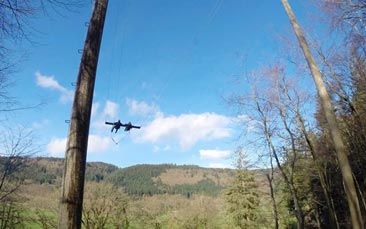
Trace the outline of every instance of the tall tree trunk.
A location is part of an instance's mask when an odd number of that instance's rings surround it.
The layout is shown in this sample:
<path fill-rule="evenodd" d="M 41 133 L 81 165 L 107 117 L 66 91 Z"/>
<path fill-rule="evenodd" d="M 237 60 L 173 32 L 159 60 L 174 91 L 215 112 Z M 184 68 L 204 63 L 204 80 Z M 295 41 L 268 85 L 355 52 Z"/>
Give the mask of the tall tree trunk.
<path fill-rule="evenodd" d="M 273 185 L 274 176 L 274 172 L 273 161 L 272 155 L 270 155 L 270 162 L 271 168 L 270 172 L 266 174 L 267 179 L 269 184 L 270 190 L 270 195 L 272 202 L 273 213 L 275 222 L 275 229 L 278 229 L 279 227 L 279 219 L 277 203 L 275 196 L 275 193 Z"/>
<path fill-rule="evenodd" d="M 292 10 L 287 0 L 281 0 L 292 25 L 307 62 L 316 85 L 322 108 L 325 114 L 329 129 L 337 155 L 339 165 L 341 169 L 347 201 L 349 206 L 353 228 L 359 229 L 364 228 L 363 225 L 361 212 L 358 198 L 353 178 L 352 173 L 345 146 L 339 129 L 337 125 L 336 118 L 330 99 L 323 82 L 320 71 L 310 51 L 309 47 Z"/>
<path fill-rule="evenodd" d="M 312 156 L 313 161 L 315 165 L 318 175 L 322 189 L 326 202 L 328 209 L 328 213 L 331 226 L 329 227 L 334 228 L 339 228 L 339 225 L 338 220 L 333 202 L 333 200 L 329 192 L 329 187 L 327 184 L 325 177 L 324 170 L 320 164 L 317 156 L 312 142 L 305 128 L 304 122 L 303 121 L 301 117 L 300 117 L 299 121 L 301 126 L 302 131 L 306 140 L 308 146 Z M 298 113 L 297 116 L 299 115 Z"/>
<path fill-rule="evenodd" d="M 267 179 L 269 184 L 270 190 L 270 194 L 272 202 L 273 211 L 275 223 L 275 229 L 278 229 L 279 227 L 279 221 L 277 205 L 274 193 L 273 182 L 273 166 L 271 169 L 271 176 L 270 174 L 266 174 Z"/>
<path fill-rule="evenodd" d="M 281 95 L 278 91 L 278 100 L 277 109 L 282 121 L 285 130 L 288 134 L 291 147 L 292 157 L 290 160 L 289 171 L 289 175 L 286 175 L 282 168 L 281 168 L 280 164 L 275 148 L 271 147 L 274 154 L 275 159 L 282 174 L 290 190 L 291 195 L 292 195 L 295 207 L 296 215 L 298 222 L 298 228 L 305 228 L 304 215 L 298 199 L 298 193 L 295 188 L 293 179 L 294 173 L 295 164 L 297 160 L 298 156 L 298 152 L 296 148 L 295 135 L 291 129 L 288 122 L 288 118 L 289 118 L 287 114 L 286 107 L 282 105 L 281 99 Z M 272 141 L 269 136 L 267 136 L 267 140 Z"/>
<path fill-rule="evenodd" d="M 305 228 L 303 212 L 298 199 L 297 192 L 293 184 L 290 179 L 285 172 L 284 168 L 282 166 L 278 157 L 277 152 L 273 145 L 271 138 L 267 132 L 266 137 L 266 138 L 270 147 L 277 164 L 278 167 L 285 182 L 289 189 L 292 199 L 294 203 L 295 210 L 297 221 L 297 228 L 299 229 L 303 229 Z"/>
<path fill-rule="evenodd" d="M 318 174 L 319 179 L 322 189 L 326 202 L 328 209 L 328 213 L 331 226 L 329 227 L 334 228 L 339 228 L 339 224 L 332 198 L 329 192 L 329 188 L 326 181 L 325 177 L 324 170 L 320 164 L 317 156 L 312 142 L 305 128 L 305 126 L 301 117 L 300 117 L 299 121 L 301 126 L 301 128 L 308 146 L 314 163 Z"/>
<path fill-rule="evenodd" d="M 315 216 L 316 220 L 317 228 L 321 229 L 322 228 L 321 225 L 320 221 L 320 217 L 318 209 L 315 209 Z"/>

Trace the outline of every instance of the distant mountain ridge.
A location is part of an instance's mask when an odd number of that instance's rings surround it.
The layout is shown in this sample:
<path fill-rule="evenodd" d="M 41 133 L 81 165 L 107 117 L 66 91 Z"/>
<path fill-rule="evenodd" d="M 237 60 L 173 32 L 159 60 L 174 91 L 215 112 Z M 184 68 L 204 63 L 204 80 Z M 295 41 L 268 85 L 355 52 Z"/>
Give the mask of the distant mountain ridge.
<path fill-rule="evenodd" d="M 186 165 L 164 164 L 155 165 L 145 164 L 136 165 L 124 168 L 119 168 L 111 164 L 100 162 L 88 162 L 86 166 L 86 171 L 85 180 L 97 182 L 109 182 L 124 188 L 129 195 L 138 196 L 162 194 L 181 194 L 189 197 L 194 194 L 205 194 L 213 196 L 218 194 L 230 184 L 236 172 L 230 169 L 223 169 L 205 168 L 194 165 Z M 27 159 L 27 174 L 29 174 L 28 181 L 32 183 L 41 184 L 47 184 L 60 186 L 64 167 L 64 159 L 58 158 L 53 158 L 41 157 Z"/>

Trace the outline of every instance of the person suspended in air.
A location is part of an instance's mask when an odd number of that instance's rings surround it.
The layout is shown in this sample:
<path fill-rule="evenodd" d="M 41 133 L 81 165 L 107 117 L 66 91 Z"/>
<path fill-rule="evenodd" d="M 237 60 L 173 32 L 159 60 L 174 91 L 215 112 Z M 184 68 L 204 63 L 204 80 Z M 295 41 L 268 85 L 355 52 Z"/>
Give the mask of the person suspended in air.
<path fill-rule="evenodd" d="M 111 130 L 112 133 L 115 129 L 115 133 L 117 133 L 121 126 L 125 127 L 124 131 L 129 131 L 133 128 L 139 129 L 142 127 L 138 126 L 135 126 L 131 124 L 131 122 L 124 124 L 119 121 L 121 120 L 116 121 L 118 122 L 105 122 L 105 124 L 110 125 L 112 125 L 113 126 Z"/>

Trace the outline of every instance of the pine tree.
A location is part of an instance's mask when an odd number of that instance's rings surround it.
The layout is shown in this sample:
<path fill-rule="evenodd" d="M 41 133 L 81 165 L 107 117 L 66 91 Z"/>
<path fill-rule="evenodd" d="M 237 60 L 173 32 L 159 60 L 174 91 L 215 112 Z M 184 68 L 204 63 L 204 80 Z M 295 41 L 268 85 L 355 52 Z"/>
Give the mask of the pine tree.
<path fill-rule="evenodd" d="M 237 172 L 236 177 L 231 187 L 228 188 L 225 192 L 225 198 L 227 205 L 227 211 L 230 217 L 232 218 L 235 225 L 241 228 L 256 228 L 257 211 L 259 204 L 259 199 L 256 182 L 255 181 L 253 173 L 243 166 L 247 164 L 243 160 L 245 156 L 239 148 L 239 155 L 237 165 Z"/>

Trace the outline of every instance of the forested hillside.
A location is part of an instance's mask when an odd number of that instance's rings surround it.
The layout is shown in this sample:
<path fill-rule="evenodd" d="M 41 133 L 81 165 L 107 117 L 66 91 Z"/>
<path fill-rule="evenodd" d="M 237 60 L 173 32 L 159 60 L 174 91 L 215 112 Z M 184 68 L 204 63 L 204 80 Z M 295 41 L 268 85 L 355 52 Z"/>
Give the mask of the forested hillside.
<path fill-rule="evenodd" d="M 129 195 L 139 196 L 161 194 L 180 194 L 190 196 L 193 194 L 206 194 L 214 196 L 220 193 L 222 189 L 228 186 L 233 179 L 234 171 L 229 169 L 212 169 L 195 166 L 185 165 L 180 166 L 171 164 L 151 165 L 139 165 L 123 168 L 118 168 L 113 165 L 100 162 L 88 162 L 86 168 L 86 181 L 93 181 L 97 182 L 106 181 L 123 188 Z M 64 159 L 52 158 L 32 158 L 26 160 L 29 182 L 36 184 L 51 184 L 60 185 L 64 163 Z"/>
<path fill-rule="evenodd" d="M 60 185 L 63 173 L 64 165 L 64 159 L 56 158 L 52 158 L 41 157 L 37 158 L 24 158 L 23 164 L 26 164 L 27 178 L 32 183 L 44 184 L 43 183 Z M 110 174 L 119 168 L 113 165 L 100 162 L 91 162 L 86 164 L 86 170 L 85 179 L 88 181 L 94 181 L 98 182 L 103 180 Z"/>
<path fill-rule="evenodd" d="M 270 202 L 268 185 L 265 176 L 268 170 L 257 170 L 249 172 L 245 170 L 240 172 L 241 176 L 237 176 L 238 171 L 231 169 L 220 169 L 204 168 L 192 165 L 177 165 L 171 164 L 151 165 L 145 164 L 123 168 L 119 168 L 113 165 L 100 162 L 89 162 L 86 168 L 86 183 L 84 197 L 84 222 L 93 225 L 106 221 L 105 228 L 115 228 L 111 225 L 128 225 L 132 228 L 143 228 L 147 225 L 159 225 L 170 228 L 178 227 L 193 228 L 204 225 L 211 227 L 222 227 L 229 224 L 226 213 L 222 213 L 226 198 L 230 198 L 230 202 L 235 209 L 238 203 L 237 195 L 242 192 L 234 188 L 228 191 L 236 181 L 243 188 L 249 181 L 252 192 L 256 193 L 255 203 L 262 203 L 264 207 Z M 38 158 L 18 157 L 14 158 L 0 157 L 3 170 L 7 164 L 15 165 L 22 170 L 12 171 L 10 179 L 21 178 L 17 192 L 17 199 L 23 202 L 10 211 L 23 219 L 18 224 L 32 228 L 54 228 L 57 220 L 57 212 L 64 159 L 42 157 Z M 271 225 L 269 208 L 262 208 L 261 213 L 263 225 Z M 3 221 L 10 221 L 15 219 L 10 215 L 4 215 Z M 8 200 L 9 206 L 13 206 L 12 198 Z"/>
<path fill-rule="evenodd" d="M 116 171 L 108 177 L 108 181 L 110 181 L 114 184 L 124 187 L 127 193 L 140 196 L 144 195 L 165 194 L 181 194 L 189 196 L 195 193 L 214 195 L 217 195 L 225 187 L 229 184 L 233 173 L 233 170 L 213 169 L 201 168 L 197 166 L 180 166 L 168 164 L 163 165 L 139 165 L 125 168 Z"/>
<path fill-rule="evenodd" d="M 146 228 L 154 228 L 158 225 L 169 228 L 194 228 L 204 225 L 211 227 L 222 227 L 229 225 L 222 208 L 225 204 L 226 190 L 232 185 L 236 178 L 237 171 L 230 169 L 215 169 L 189 165 L 177 165 L 171 164 L 151 165 L 145 164 L 122 168 L 118 168 L 114 165 L 98 162 L 87 163 L 83 213 L 84 225 L 97 225 L 104 222 L 104 228 L 114 228 L 118 225 L 123 225 L 123 228 Z M 18 199 L 22 200 L 21 204 L 10 212 L 18 214 L 21 219 L 18 224 L 30 228 L 52 228 L 56 227 L 60 188 L 64 159 L 41 157 L 43 158 L 17 158 L 17 165 L 27 172 L 19 174 L 26 180 L 20 181 L 21 186 L 17 190 Z M 248 177 L 255 178 L 253 189 L 259 197 L 255 201 L 269 203 L 268 193 L 269 193 L 264 174 L 265 170 L 259 170 Z M 1 165 L 5 165 L 14 158 L 1 157 Z M 269 224 L 266 218 L 270 213 L 267 209 L 262 209 L 264 220 Z M 3 221 L 13 222 L 14 218 L 10 215 L 5 215 Z M 244 186 L 247 181 L 240 181 Z M 237 199 L 233 198 L 234 207 Z M 9 202 L 10 206 L 15 203 Z"/>

